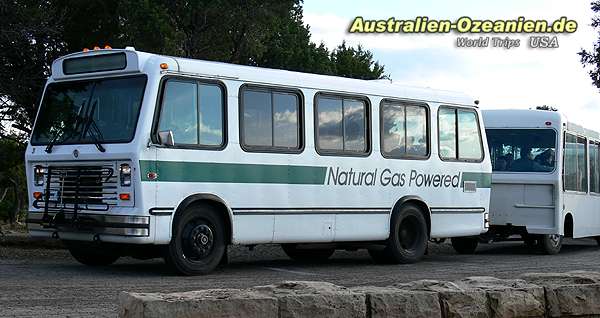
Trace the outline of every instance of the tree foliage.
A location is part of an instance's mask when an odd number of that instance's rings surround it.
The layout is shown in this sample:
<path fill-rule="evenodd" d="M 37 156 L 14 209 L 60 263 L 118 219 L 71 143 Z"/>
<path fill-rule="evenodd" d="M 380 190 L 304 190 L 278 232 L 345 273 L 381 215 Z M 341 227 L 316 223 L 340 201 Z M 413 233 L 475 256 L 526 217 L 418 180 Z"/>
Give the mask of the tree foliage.
<path fill-rule="evenodd" d="M 66 0 L 2 0 L 0 4 L 0 138 L 9 139 L 0 143 L 0 153 L 9 153 L 12 146 L 22 145 L 32 124 L 46 78 L 50 75 L 51 62 L 60 56 L 86 48 L 108 45 L 117 48 L 133 45 L 138 50 L 163 54 L 257 66 L 366 79 L 376 79 L 384 76 L 384 67 L 374 60 L 371 52 L 359 46 L 355 48 L 342 43 L 331 52 L 325 45 L 312 42 L 309 27 L 303 23 L 302 0 Z M 0 168 L 0 197 L 7 177 L 6 171 L 14 166 L 3 164 Z M 18 127 L 22 133 L 9 132 L 8 126 Z"/>
<path fill-rule="evenodd" d="M 592 50 L 583 50 L 577 54 L 581 55 L 580 56 L 582 64 L 586 67 L 591 67 L 588 73 L 593 83 L 596 87 L 600 88 L 600 17 L 598 14 L 600 14 L 600 0 L 594 0 L 591 4 L 591 8 L 596 14 L 592 19 L 591 26 L 597 30 L 598 30 L 599 38 L 594 44 Z"/>

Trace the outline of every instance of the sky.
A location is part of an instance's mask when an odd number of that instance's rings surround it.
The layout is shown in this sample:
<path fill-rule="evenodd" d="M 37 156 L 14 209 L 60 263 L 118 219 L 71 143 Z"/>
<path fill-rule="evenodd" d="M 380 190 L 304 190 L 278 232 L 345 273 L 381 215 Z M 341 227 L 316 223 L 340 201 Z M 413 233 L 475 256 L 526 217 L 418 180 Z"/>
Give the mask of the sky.
<path fill-rule="evenodd" d="M 577 54 L 582 48 L 591 49 L 599 34 L 590 26 L 593 14 L 588 0 L 528 0 L 483 1 L 463 0 L 447 1 L 435 0 L 408 1 L 354 0 L 304 0 L 304 22 L 310 26 L 313 41 L 317 43 L 324 42 L 331 50 L 345 40 L 350 45 L 360 44 L 373 52 L 375 60 L 385 65 L 385 70 L 395 82 L 412 86 L 427 87 L 465 92 L 481 102 L 482 109 L 501 108 L 528 108 L 540 105 L 555 106 L 572 120 L 600 132 L 600 90 L 593 85 Z M 528 35 L 504 34 L 499 36 L 521 39 L 521 46 L 508 50 L 501 48 L 456 48 L 456 38 L 463 35 L 477 39 L 477 35 L 452 33 L 440 35 L 422 34 L 417 35 L 397 34 L 347 34 L 348 27 L 357 15 L 369 19 L 412 19 L 418 16 L 427 16 L 431 19 L 455 19 L 465 15 L 475 19 L 512 19 L 522 16 L 535 20 L 542 19 L 554 20 L 564 16 L 578 22 L 578 30 L 572 34 L 558 34 L 559 49 L 529 49 Z"/>

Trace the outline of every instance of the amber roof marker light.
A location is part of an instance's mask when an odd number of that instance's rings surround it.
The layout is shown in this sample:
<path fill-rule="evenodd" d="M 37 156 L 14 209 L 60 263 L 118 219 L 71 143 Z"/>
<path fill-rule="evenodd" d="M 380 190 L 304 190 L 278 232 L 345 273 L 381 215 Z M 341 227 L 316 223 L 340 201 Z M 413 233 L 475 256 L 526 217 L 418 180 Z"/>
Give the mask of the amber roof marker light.
<path fill-rule="evenodd" d="M 162 63 L 161 62 L 160 67 L 162 70 L 167 70 L 169 66 L 168 65 L 167 63 Z"/>

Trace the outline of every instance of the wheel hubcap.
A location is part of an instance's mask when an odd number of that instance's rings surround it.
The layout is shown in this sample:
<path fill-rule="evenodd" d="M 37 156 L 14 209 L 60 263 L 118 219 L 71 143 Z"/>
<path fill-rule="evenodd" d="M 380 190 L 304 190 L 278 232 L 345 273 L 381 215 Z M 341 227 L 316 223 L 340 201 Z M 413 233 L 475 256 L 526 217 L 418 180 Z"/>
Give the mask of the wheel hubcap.
<path fill-rule="evenodd" d="M 549 239 L 551 243 L 554 247 L 558 246 L 560 243 L 560 235 L 556 234 L 552 235 L 549 235 Z"/>
<path fill-rule="evenodd" d="M 213 231 L 209 225 L 202 222 L 188 224 L 184 229 L 182 237 L 183 256 L 187 259 L 194 261 L 199 261 L 210 255 L 213 249 L 214 243 L 214 236 Z"/>

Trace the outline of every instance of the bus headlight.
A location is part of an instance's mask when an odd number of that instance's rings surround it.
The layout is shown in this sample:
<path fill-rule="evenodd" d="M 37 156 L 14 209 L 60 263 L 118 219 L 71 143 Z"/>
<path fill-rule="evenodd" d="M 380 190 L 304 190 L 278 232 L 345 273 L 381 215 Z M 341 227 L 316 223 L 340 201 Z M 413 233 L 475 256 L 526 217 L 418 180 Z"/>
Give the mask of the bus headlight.
<path fill-rule="evenodd" d="M 44 184 L 44 177 L 46 173 L 46 169 L 43 167 L 39 165 L 38 165 L 34 167 L 34 182 L 35 186 L 43 186 Z"/>
<path fill-rule="evenodd" d="M 130 186 L 131 184 L 131 167 L 127 164 L 121 164 L 120 167 L 120 182 L 121 186 Z"/>

